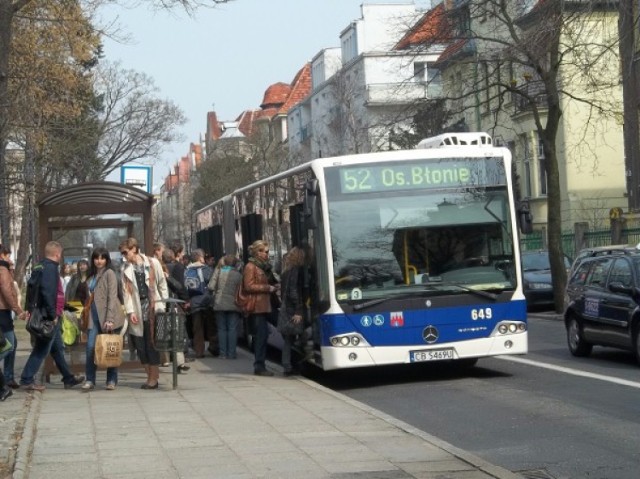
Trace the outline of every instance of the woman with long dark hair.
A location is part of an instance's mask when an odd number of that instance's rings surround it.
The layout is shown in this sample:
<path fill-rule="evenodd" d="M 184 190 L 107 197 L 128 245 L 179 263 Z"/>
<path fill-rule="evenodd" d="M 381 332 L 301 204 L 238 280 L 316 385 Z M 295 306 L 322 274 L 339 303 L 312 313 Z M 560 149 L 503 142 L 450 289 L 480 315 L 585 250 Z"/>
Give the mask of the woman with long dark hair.
<path fill-rule="evenodd" d="M 97 368 L 94 362 L 96 338 L 98 334 L 109 333 L 119 334 L 125 323 L 123 306 L 118 296 L 118 278 L 113 268 L 109 252 L 106 248 L 98 247 L 92 252 L 87 281 L 90 293 L 93 297 L 88 328 L 88 338 L 86 348 L 86 381 L 82 387 L 83 392 L 95 389 Z M 107 368 L 106 377 L 106 390 L 112 390 L 116 388 L 118 380 L 118 368 Z"/>

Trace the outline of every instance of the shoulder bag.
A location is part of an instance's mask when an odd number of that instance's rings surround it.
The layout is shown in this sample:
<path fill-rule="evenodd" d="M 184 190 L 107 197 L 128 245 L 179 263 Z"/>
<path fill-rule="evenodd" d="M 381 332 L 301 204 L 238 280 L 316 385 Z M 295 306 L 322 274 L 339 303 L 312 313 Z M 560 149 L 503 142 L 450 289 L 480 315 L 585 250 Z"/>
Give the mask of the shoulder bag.
<path fill-rule="evenodd" d="M 42 308 L 37 307 L 32 310 L 26 323 L 26 327 L 27 331 L 37 338 L 40 339 L 47 340 L 53 337 L 55 326 L 55 321 L 47 319 L 43 316 Z"/>
<path fill-rule="evenodd" d="M 252 314 L 255 310 L 256 302 L 256 295 L 247 292 L 244 288 L 244 278 L 242 278 L 238 285 L 236 289 L 235 298 L 235 303 L 240 309 L 244 315 L 248 315 Z"/>

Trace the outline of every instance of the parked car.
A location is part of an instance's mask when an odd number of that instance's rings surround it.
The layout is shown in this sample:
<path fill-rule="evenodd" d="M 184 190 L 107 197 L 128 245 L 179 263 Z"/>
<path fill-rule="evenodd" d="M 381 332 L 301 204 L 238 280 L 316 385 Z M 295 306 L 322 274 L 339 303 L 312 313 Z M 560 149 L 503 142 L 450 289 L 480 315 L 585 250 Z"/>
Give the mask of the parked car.
<path fill-rule="evenodd" d="M 554 303 L 551 269 L 547 250 L 538 250 L 536 251 L 526 251 L 522 253 L 523 286 L 524 294 L 526 298 L 528 307 L 553 307 Z M 569 270 L 571 263 L 569 258 L 565 257 L 565 267 Z"/>
<path fill-rule="evenodd" d="M 620 244 L 616 245 L 610 245 L 606 246 L 590 247 L 582 249 L 578 252 L 572 264 L 569 276 L 571 276 L 579 264 L 586 258 L 598 256 L 605 256 L 611 254 L 616 254 L 620 252 L 630 251 L 632 252 L 637 250 L 637 246 L 632 246 L 625 244 Z"/>
<path fill-rule="evenodd" d="M 640 251 L 625 249 L 615 254 L 587 258 L 582 260 L 568 281 L 565 297 L 564 319 L 567 333 L 568 348 L 573 356 L 587 356 L 591 353 L 593 346 L 605 346 L 623 349 L 633 352 L 637 360 L 640 361 Z"/>

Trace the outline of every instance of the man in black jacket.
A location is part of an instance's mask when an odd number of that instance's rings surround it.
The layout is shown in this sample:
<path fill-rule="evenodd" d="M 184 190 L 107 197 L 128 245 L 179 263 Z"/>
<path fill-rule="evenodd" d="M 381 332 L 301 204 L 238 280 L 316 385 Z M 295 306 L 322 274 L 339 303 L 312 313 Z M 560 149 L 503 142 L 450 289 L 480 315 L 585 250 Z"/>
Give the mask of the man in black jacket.
<path fill-rule="evenodd" d="M 62 280 L 59 273 L 59 263 L 61 259 L 63 248 L 58 242 L 50 241 L 45 245 L 45 258 L 33 268 L 27 292 L 26 304 L 28 309 L 34 306 L 42 309 L 46 319 L 55 322 L 53 338 L 47 339 L 35 338 L 33 348 L 22 373 L 20 384 L 23 389 L 37 391 L 44 391 L 46 386 L 35 383 L 34 377 L 48 354 L 50 353 L 63 377 L 64 387 L 68 389 L 84 381 L 85 376 L 74 376 L 71 372 L 64 356 L 64 344 L 62 340 L 60 328 L 61 324 L 60 317 L 64 307 L 64 292 L 62 288 Z"/>

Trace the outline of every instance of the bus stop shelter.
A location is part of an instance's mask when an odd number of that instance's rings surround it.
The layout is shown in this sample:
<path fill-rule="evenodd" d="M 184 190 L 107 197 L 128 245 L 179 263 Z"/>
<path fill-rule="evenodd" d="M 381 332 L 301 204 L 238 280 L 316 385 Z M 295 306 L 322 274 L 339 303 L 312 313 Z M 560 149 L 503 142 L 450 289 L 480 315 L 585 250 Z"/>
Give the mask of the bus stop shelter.
<path fill-rule="evenodd" d="M 117 228 L 127 227 L 129 236 L 131 236 L 132 228 L 121 218 L 116 215 L 128 216 L 140 215 L 142 219 L 142 229 L 144 238 L 138 238 L 141 248 L 150 254 L 153 250 L 153 231 L 152 210 L 154 199 L 152 195 L 136 187 L 114 182 L 100 181 L 83 183 L 67 187 L 47 194 L 40 197 L 37 203 L 39 215 L 39 234 L 38 255 L 43 258 L 46 243 L 54 238 L 54 230 Z M 108 215 L 109 218 L 100 219 L 99 215 Z"/>

